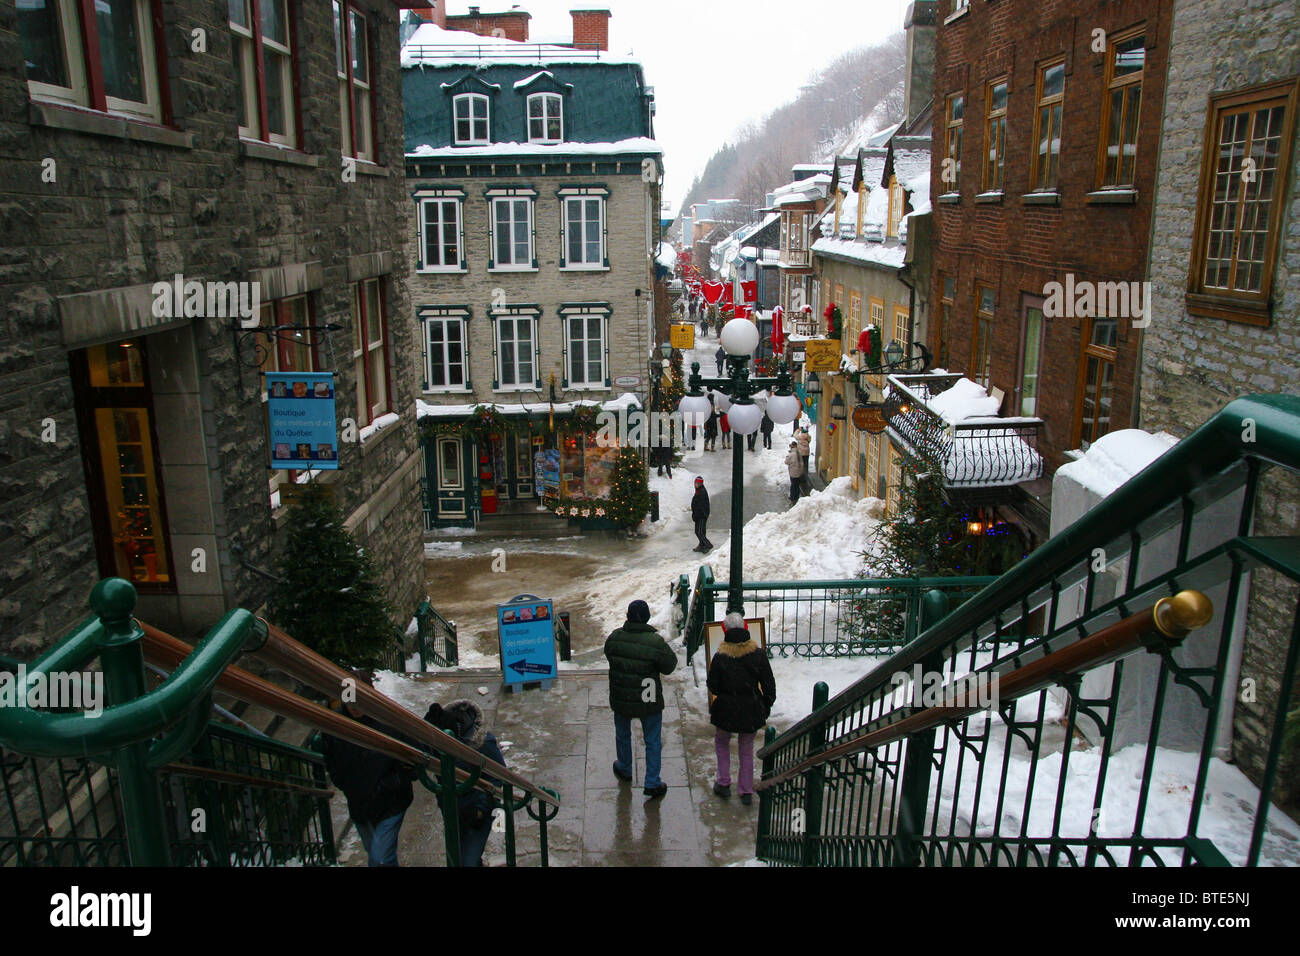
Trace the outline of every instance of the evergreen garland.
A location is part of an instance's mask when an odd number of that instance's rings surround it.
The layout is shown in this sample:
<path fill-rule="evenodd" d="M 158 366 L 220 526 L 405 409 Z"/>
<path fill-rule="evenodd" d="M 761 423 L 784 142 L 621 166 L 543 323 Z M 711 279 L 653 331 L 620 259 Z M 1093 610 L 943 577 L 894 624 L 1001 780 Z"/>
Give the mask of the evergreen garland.
<path fill-rule="evenodd" d="M 286 520 L 286 543 L 278 565 L 280 580 L 274 587 L 267 606 L 272 620 L 300 642 L 340 665 L 367 668 L 383 665 L 395 641 L 392 614 L 370 560 L 344 527 L 344 517 L 319 484 L 306 485 L 300 502 L 289 510 Z"/>

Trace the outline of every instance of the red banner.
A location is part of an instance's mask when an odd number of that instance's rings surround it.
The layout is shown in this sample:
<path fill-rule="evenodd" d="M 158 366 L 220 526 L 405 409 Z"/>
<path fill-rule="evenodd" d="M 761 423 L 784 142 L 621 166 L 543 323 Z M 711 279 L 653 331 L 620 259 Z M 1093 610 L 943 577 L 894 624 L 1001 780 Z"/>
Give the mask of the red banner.
<path fill-rule="evenodd" d="M 755 303 L 757 300 L 757 284 L 756 280 L 745 280 L 740 283 L 742 289 L 743 301 L 747 303 Z"/>
<path fill-rule="evenodd" d="M 724 293 L 724 289 L 729 289 L 729 286 L 721 282 L 712 281 L 702 283 L 701 290 L 706 303 L 713 305 L 721 301 Z"/>

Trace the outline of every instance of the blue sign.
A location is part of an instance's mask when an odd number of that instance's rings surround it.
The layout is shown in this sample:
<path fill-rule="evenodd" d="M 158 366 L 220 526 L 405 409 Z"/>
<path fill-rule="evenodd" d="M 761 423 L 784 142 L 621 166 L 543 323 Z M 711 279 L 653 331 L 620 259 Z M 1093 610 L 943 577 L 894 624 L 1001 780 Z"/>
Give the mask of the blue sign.
<path fill-rule="evenodd" d="M 508 603 L 497 605 L 499 641 L 504 682 L 508 686 L 531 682 L 553 680 L 557 675 L 557 659 L 555 641 L 553 601 L 529 595 L 518 595 Z"/>
<path fill-rule="evenodd" d="M 335 414 L 334 373 L 284 372 L 269 372 L 265 374 L 270 435 L 270 465 L 272 469 L 300 469 L 338 470 L 338 443 Z"/>

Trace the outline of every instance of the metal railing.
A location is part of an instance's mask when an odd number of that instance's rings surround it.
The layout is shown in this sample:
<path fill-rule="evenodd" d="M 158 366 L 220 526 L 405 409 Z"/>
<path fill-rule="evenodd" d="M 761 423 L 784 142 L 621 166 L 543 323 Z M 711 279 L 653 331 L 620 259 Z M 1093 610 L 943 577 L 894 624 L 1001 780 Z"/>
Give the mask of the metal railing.
<path fill-rule="evenodd" d="M 600 59 L 608 54 L 598 49 L 561 46 L 550 44 L 533 44 L 512 42 L 499 44 L 450 43 L 438 44 L 406 44 L 402 49 L 403 59 L 415 61 L 442 61 L 461 62 L 467 59 L 516 59 L 521 61 L 552 62 L 560 55 L 567 59 Z"/>
<path fill-rule="evenodd" d="M 421 671 L 425 670 L 429 662 L 442 667 L 453 667 L 458 665 L 458 645 L 456 625 L 443 617 L 426 599 L 418 607 L 415 614 L 417 625 L 417 649 L 420 657 Z M 437 650 L 439 639 L 442 644 L 442 651 Z"/>
<path fill-rule="evenodd" d="M 961 375 L 890 375 L 890 388 L 885 400 L 885 410 L 890 436 L 915 455 L 940 467 L 947 487 L 982 487 L 1010 485 L 1042 478 L 1044 471 L 1043 458 L 1037 449 L 1044 422 L 1037 418 L 980 417 L 949 423 L 929 408 L 927 400 L 947 390 Z"/>
<path fill-rule="evenodd" d="M 813 712 L 763 747 L 758 856 L 777 863 L 879 865 L 1178 865 L 1300 863 L 1300 828 L 1271 804 L 1277 790 L 1294 801 L 1298 754 L 1283 752 L 1287 713 L 1294 705 L 1300 648 L 1300 538 L 1255 534 L 1255 525 L 1270 520 L 1265 505 L 1294 496 L 1300 465 L 1300 397 L 1267 395 L 1238 399 L 1010 571 L 949 614 L 941 595 L 926 598 L 920 637 L 829 701 L 816 698 Z M 1209 624 L 1184 641 L 1151 639 L 1117 659 L 1091 658 L 1077 668 L 1057 666 L 1058 657 L 1152 609 L 1159 599 L 1192 587 L 1204 591 L 1214 612 Z M 1042 683 L 974 714 L 954 711 L 925 728 L 909 722 L 930 705 L 906 690 L 918 677 L 942 687 L 1020 680 L 1040 660 Z M 1238 776 L 1224 791 L 1222 762 L 1238 748 L 1251 752 L 1249 780 Z M 1237 699 L 1245 660 L 1270 674 L 1268 689 Z M 1254 628 L 1275 656 L 1245 658 Z"/>
<path fill-rule="evenodd" d="M 820 581 L 745 582 L 742 592 L 746 616 L 766 619 L 766 645 L 770 657 L 844 657 L 885 654 L 894 651 L 916 637 L 921 595 L 935 588 L 950 596 L 955 605 L 972 596 L 996 578 L 988 577 L 903 578 Z M 713 620 L 728 591 L 728 583 L 715 581 L 710 567 L 701 566 L 685 615 L 687 659 L 704 643 L 704 627 Z"/>

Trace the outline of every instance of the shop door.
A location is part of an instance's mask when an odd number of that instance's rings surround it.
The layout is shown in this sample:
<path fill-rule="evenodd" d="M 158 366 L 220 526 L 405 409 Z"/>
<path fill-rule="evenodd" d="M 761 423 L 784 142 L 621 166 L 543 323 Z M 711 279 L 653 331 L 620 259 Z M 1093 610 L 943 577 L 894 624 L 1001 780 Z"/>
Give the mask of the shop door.
<path fill-rule="evenodd" d="M 530 500 L 534 494 L 534 479 L 530 436 L 526 434 L 516 435 L 495 433 L 490 436 L 492 481 L 500 500 Z"/>
<path fill-rule="evenodd" d="M 439 522 L 467 521 L 470 517 L 470 489 L 472 485 L 465 464 L 473 459 L 471 442 L 459 436 L 450 435 L 437 437 L 426 443 L 426 475 L 428 483 L 433 487 L 433 518 Z"/>

